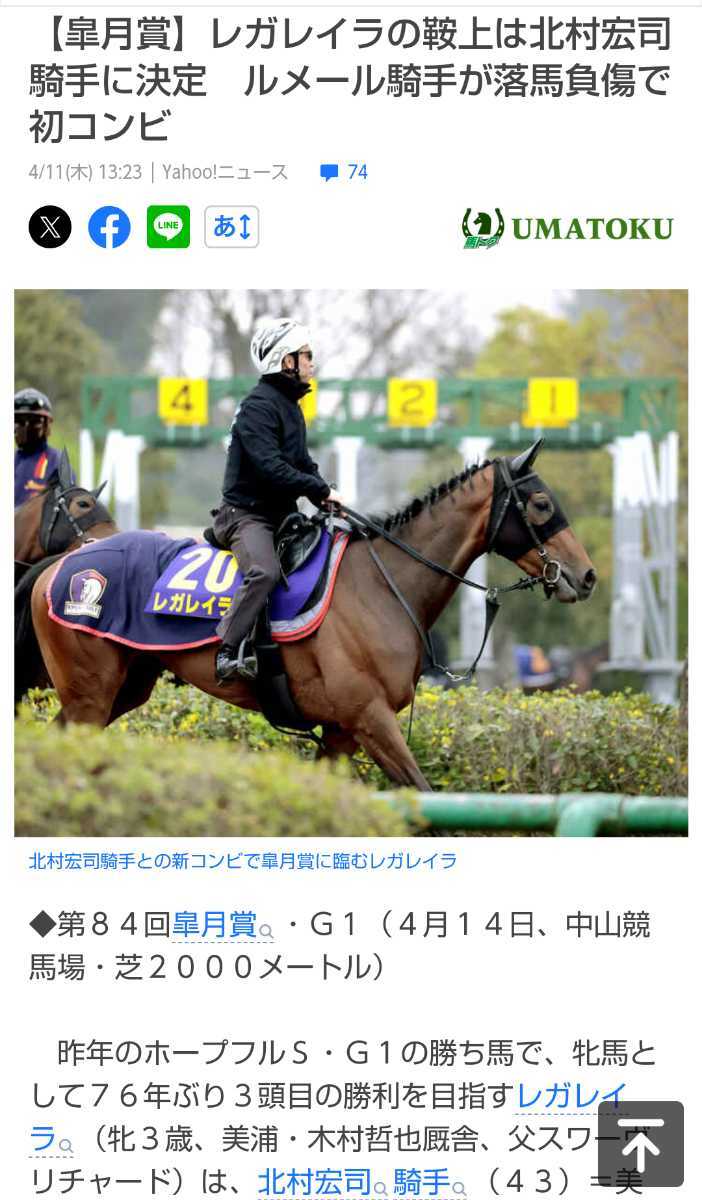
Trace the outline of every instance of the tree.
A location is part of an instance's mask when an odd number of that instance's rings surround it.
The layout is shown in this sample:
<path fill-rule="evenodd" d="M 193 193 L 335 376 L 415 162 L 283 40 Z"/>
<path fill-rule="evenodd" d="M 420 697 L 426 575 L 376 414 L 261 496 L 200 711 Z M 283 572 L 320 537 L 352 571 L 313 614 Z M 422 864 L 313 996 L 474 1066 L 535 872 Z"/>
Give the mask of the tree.
<path fill-rule="evenodd" d="M 497 329 L 477 356 L 474 373 L 480 378 L 525 378 L 542 376 L 601 377 L 618 370 L 616 347 L 611 337 L 608 314 L 601 310 L 586 311 L 576 320 L 544 314 L 525 305 L 499 313 Z"/>
<path fill-rule="evenodd" d="M 83 378 L 86 374 L 104 370 L 109 359 L 108 351 L 99 336 L 84 323 L 80 304 L 60 291 L 38 290 L 20 290 L 15 293 L 15 386 L 17 390 L 30 386 L 38 388 L 49 396 L 61 421 L 74 429 L 78 424 L 80 409 L 80 391 Z"/>
<path fill-rule="evenodd" d="M 611 293 L 621 306 L 623 331 L 622 346 L 634 354 L 637 361 L 637 370 L 646 375 L 673 376 L 686 382 L 688 373 L 688 292 L 681 290 L 651 289 L 638 289 Z"/>
<path fill-rule="evenodd" d="M 142 372 L 149 360 L 153 346 L 154 332 L 165 303 L 171 293 L 166 290 L 74 290 L 64 293 L 80 301 L 83 322 L 92 329 L 112 348 L 113 366 L 114 372 L 125 374 Z"/>
<path fill-rule="evenodd" d="M 474 357 L 475 336 L 462 310 L 460 296 L 426 291 L 379 290 L 327 291 L 249 289 L 246 293 L 214 290 L 172 294 L 160 322 L 158 352 L 161 358 L 171 364 L 196 330 L 208 336 L 212 375 L 252 374 L 248 348 L 253 330 L 264 317 L 292 316 L 311 327 L 323 377 L 358 378 L 416 373 L 451 374 L 470 368 Z"/>

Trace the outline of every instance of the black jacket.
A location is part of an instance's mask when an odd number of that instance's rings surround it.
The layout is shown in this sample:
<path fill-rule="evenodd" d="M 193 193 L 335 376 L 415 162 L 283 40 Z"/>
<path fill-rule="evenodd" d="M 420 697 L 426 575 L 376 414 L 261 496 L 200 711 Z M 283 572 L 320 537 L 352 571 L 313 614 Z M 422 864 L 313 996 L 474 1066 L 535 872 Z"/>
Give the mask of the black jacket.
<path fill-rule="evenodd" d="M 307 451 L 305 420 L 298 400 L 309 390 L 307 386 L 281 373 L 263 376 L 242 402 L 232 425 L 222 492 L 225 503 L 278 519 L 295 510 L 297 499 L 303 495 L 317 505 L 329 495 L 330 487 L 319 474 L 317 465 Z"/>

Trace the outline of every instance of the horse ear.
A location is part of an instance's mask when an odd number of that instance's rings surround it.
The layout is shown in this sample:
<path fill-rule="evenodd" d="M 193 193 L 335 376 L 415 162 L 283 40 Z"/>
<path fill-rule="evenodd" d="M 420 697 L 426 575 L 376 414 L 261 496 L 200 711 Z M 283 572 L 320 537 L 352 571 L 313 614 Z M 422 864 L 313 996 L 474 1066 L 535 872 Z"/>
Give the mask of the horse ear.
<path fill-rule="evenodd" d="M 95 489 L 91 490 L 91 494 L 96 501 L 107 484 L 107 480 L 105 480 Z"/>
<path fill-rule="evenodd" d="M 513 475 L 517 475 L 527 469 L 531 468 L 544 442 L 544 438 L 540 437 L 533 445 L 510 461 L 510 467 Z"/>
<path fill-rule="evenodd" d="M 61 453 L 58 466 L 58 478 L 62 489 L 66 490 L 73 486 L 73 474 L 68 453 L 65 446 Z"/>

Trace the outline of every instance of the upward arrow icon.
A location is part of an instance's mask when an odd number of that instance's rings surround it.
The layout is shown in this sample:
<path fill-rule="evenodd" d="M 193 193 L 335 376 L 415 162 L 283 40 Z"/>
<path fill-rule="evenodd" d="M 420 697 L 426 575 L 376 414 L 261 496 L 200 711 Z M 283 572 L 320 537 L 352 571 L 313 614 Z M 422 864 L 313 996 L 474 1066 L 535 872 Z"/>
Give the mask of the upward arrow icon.
<path fill-rule="evenodd" d="M 630 1140 L 622 1151 L 623 1156 L 631 1155 L 636 1150 L 636 1169 L 639 1174 L 643 1173 L 645 1169 L 647 1151 L 656 1156 L 660 1156 L 660 1150 L 648 1137 L 644 1132 L 640 1131 Z"/>

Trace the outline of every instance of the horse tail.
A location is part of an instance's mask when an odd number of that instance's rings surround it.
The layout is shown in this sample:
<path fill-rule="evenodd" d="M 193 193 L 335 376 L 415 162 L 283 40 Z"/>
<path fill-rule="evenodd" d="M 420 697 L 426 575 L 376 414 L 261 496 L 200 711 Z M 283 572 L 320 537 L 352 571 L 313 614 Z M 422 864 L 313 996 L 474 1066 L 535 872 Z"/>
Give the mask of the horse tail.
<path fill-rule="evenodd" d="M 41 560 L 26 571 L 15 588 L 15 706 L 19 703 L 30 688 L 41 684 L 44 671 L 44 664 L 32 620 L 31 603 L 33 587 L 40 574 L 50 565 L 65 556 L 62 553 Z"/>

